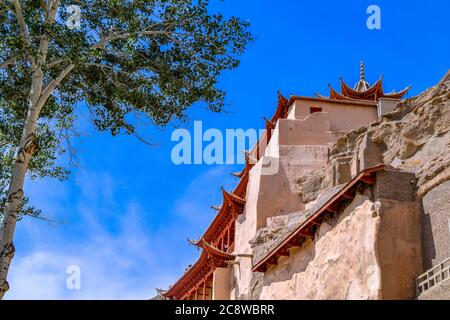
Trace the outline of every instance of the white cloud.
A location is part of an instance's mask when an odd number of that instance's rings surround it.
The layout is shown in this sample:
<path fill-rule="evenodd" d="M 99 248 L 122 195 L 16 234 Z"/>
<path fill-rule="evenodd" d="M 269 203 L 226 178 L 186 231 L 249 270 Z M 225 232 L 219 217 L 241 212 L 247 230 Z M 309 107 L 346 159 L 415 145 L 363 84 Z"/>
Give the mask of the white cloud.
<path fill-rule="evenodd" d="M 177 215 L 184 218 L 193 223 L 210 223 L 209 219 L 215 214 L 211 208 L 212 205 L 220 205 L 222 200 L 222 195 L 220 189 L 221 186 L 227 187 L 233 179 L 230 174 L 230 168 L 226 166 L 217 166 L 206 171 L 191 182 L 184 193 L 175 204 L 174 211 Z"/>
<path fill-rule="evenodd" d="M 43 232 L 39 238 L 41 244 L 36 246 L 28 255 L 17 257 L 13 264 L 10 275 L 11 290 L 6 298 L 13 299 L 109 299 L 150 298 L 153 293 L 154 285 L 163 284 L 165 270 L 158 270 L 157 260 L 157 252 L 150 244 L 150 240 L 140 225 L 141 218 L 137 204 L 131 204 L 121 218 L 121 227 L 118 232 L 112 233 L 105 229 L 99 229 L 98 225 L 92 228 L 86 225 L 87 231 L 85 237 L 77 241 L 65 239 L 61 234 L 44 234 L 49 231 L 41 228 Z M 81 270 L 81 291 L 71 291 L 66 288 L 66 268 L 71 265 L 78 265 Z M 32 228 L 38 228 L 35 221 Z"/>
<path fill-rule="evenodd" d="M 28 218 L 19 223 L 16 241 L 17 252 L 9 276 L 11 289 L 6 296 L 7 299 L 147 299 L 153 297 L 155 287 L 165 288 L 172 284 L 188 264 L 194 262 L 196 250 L 187 246 L 186 237 L 201 235 L 215 213 L 208 207 L 221 197 L 219 188 L 224 179 L 228 182 L 229 173 L 226 167 L 214 167 L 193 180 L 167 216 L 168 222 L 158 229 L 152 227 L 151 214 L 147 212 L 140 203 L 128 199 L 115 200 L 119 184 L 107 172 L 83 172 L 76 177 L 80 190 L 71 190 L 66 184 L 45 180 L 36 183 L 28 189 L 31 200 L 46 212 L 52 212 L 59 220 L 61 216 L 69 222 L 54 228 L 47 223 Z M 69 265 L 78 265 L 81 270 L 81 291 L 66 289 L 66 270 Z M 74 194 L 80 197 L 73 201 L 69 201 Z M 69 202 L 73 208 L 68 207 Z"/>

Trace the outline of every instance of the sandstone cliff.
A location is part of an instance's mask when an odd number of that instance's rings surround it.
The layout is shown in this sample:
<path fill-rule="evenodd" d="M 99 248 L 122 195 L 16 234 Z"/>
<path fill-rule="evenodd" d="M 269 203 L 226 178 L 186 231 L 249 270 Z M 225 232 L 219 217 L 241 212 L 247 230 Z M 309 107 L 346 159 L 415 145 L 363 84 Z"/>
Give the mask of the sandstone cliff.
<path fill-rule="evenodd" d="M 450 82 L 446 80 L 417 96 L 406 100 L 398 104 L 394 112 L 383 115 L 380 120 L 360 129 L 352 131 L 340 138 L 330 150 L 329 164 L 325 170 L 310 171 L 298 178 L 299 195 L 306 200 L 314 200 L 319 193 L 347 179 L 353 163 L 363 147 L 367 149 L 367 153 L 362 155 L 369 159 L 364 159 L 366 167 L 382 162 L 395 168 L 415 173 L 418 180 L 418 195 L 421 197 L 434 187 L 450 178 Z"/>

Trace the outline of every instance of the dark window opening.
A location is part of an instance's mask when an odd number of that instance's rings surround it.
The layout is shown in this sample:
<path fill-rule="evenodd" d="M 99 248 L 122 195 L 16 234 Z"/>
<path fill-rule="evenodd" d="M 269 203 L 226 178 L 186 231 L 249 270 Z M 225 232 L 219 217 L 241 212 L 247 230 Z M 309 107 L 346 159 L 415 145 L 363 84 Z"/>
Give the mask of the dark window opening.
<path fill-rule="evenodd" d="M 318 107 L 310 107 L 310 114 L 312 114 L 318 112 L 322 112 L 322 108 Z"/>

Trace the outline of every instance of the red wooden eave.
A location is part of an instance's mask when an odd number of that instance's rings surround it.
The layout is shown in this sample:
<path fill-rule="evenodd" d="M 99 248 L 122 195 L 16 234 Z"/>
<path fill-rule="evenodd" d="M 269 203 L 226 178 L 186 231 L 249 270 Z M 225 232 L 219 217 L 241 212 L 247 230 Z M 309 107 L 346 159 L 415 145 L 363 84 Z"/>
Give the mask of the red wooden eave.
<path fill-rule="evenodd" d="M 207 243 L 203 238 L 203 247 L 206 251 L 209 257 L 212 258 L 217 259 L 222 261 L 222 262 L 235 260 L 235 256 L 227 252 L 221 250 L 212 245 L 213 244 Z"/>
<path fill-rule="evenodd" d="M 245 200 L 249 177 L 249 173 L 254 164 L 250 159 L 249 155 L 246 155 L 246 164 L 241 172 L 235 175 L 241 179 L 233 192 L 229 193 L 222 189 L 223 197 L 223 202 L 216 216 L 200 240 L 196 241 L 189 241 L 190 243 L 202 248 L 202 254 L 193 266 L 186 271 L 183 275 L 168 291 L 165 296 L 169 298 L 174 298 L 178 299 L 186 297 L 197 284 L 207 280 L 213 270 L 208 262 L 208 256 L 213 256 L 215 258 L 232 260 L 233 256 L 230 253 L 234 244 L 234 238 L 231 244 L 227 249 L 227 252 L 223 252 L 212 245 L 217 239 L 217 237 L 226 226 L 230 227 L 236 218 L 232 211 L 239 207 L 242 211 L 245 204 Z M 290 103 L 279 91 L 278 96 L 278 101 L 276 110 L 269 123 L 274 126 L 279 118 L 286 118 Z M 257 143 L 253 150 L 257 150 L 263 152 L 260 148 L 263 136 Z M 265 129 L 271 131 L 271 126 Z M 268 135 L 267 139 L 270 139 L 270 135 Z"/>

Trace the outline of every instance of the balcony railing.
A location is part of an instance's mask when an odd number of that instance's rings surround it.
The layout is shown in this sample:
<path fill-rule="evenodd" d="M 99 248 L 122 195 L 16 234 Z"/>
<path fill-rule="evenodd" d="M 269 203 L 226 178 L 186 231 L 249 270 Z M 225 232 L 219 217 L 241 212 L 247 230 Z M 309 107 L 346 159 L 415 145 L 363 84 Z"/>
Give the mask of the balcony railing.
<path fill-rule="evenodd" d="M 419 295 L 428 290 L 434 287 L 440 283 L 450 278 L 450 257 L 438 265 L 430 269 L 418 277 L 418 290 Z"/>

